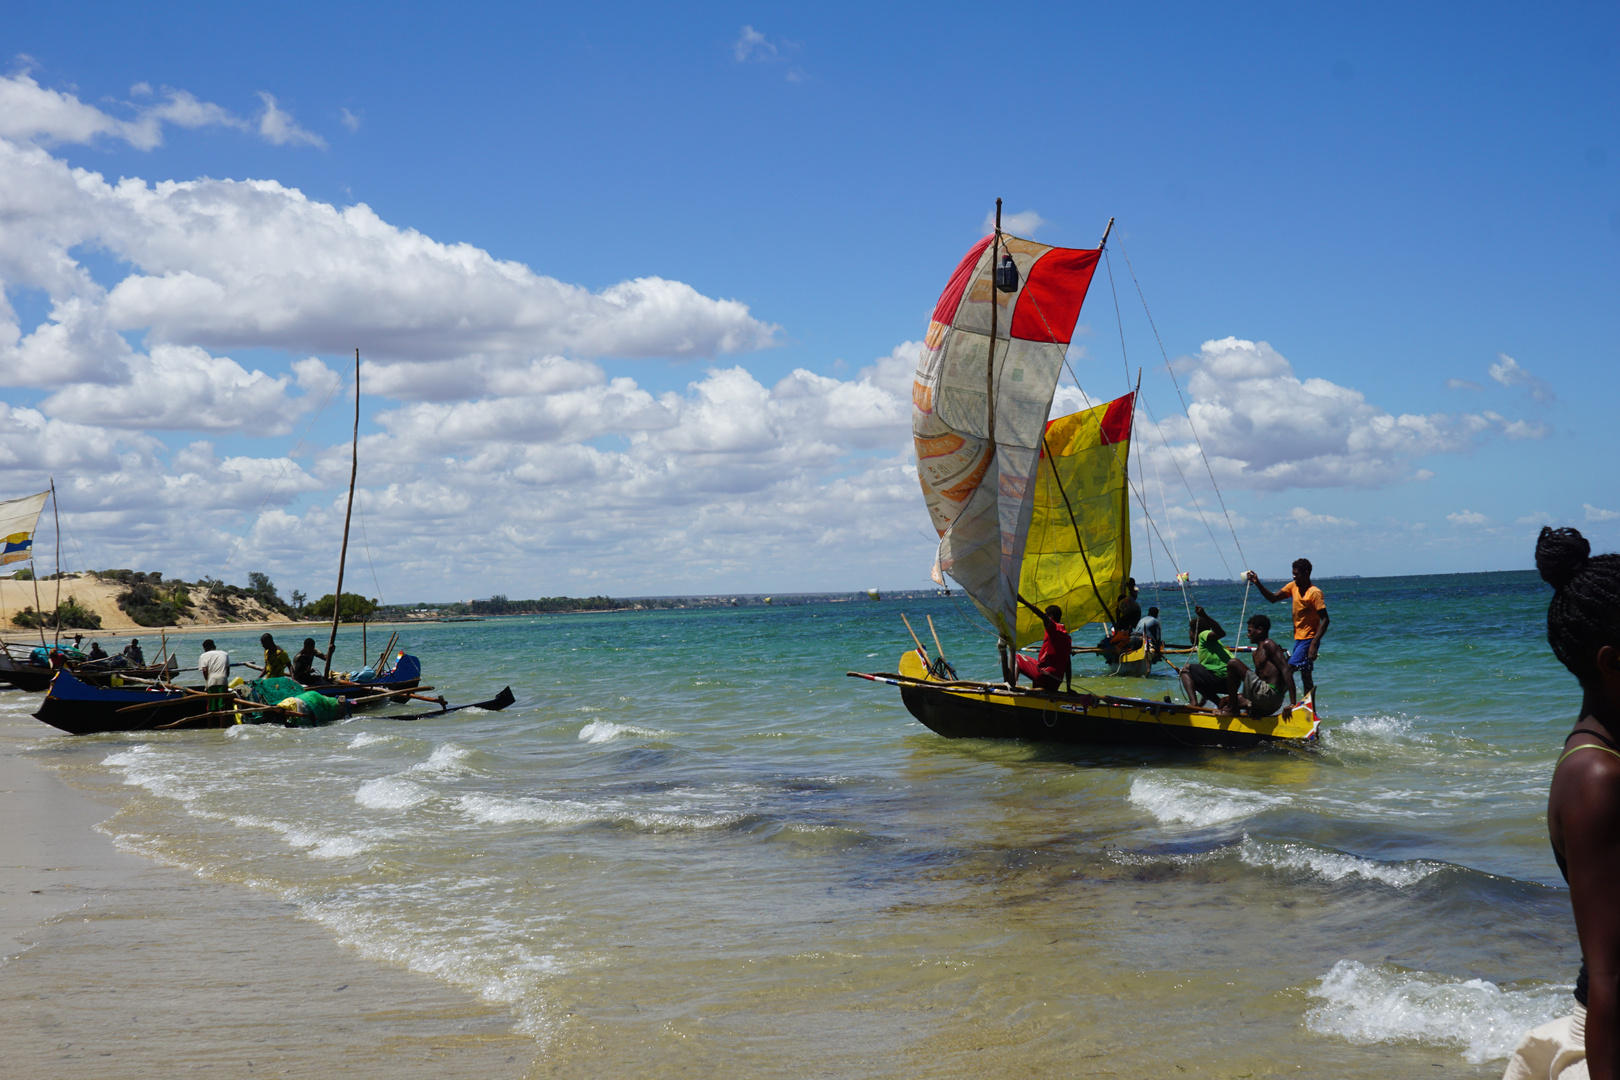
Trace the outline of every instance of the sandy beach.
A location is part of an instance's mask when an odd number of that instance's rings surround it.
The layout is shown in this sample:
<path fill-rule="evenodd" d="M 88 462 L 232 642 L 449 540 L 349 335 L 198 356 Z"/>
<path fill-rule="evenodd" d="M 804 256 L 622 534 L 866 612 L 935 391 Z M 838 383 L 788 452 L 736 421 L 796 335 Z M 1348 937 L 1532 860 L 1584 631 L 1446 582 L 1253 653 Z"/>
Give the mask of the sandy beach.
<path fill-rule="evenodd" d="M 38 697 L 0 691 L 0 961 L 0 1053 L 11 1075 L 142 1078 L 197 1073 L 233 1076 L 522 1077 L 535 1057 L 535 1043 L 512 1033 L 510 1015 L 428 976 L 369 961 L 336 943 L 328 930 L 298 917 L 292 906 L 242 887 L 209 882 L 118 849 L 113 838 L 135 794 L 119 786 L 79 789 L 56 776 L 52 760 L 102 750 L 86 741 L 59 737 L 26 714 Z"/>

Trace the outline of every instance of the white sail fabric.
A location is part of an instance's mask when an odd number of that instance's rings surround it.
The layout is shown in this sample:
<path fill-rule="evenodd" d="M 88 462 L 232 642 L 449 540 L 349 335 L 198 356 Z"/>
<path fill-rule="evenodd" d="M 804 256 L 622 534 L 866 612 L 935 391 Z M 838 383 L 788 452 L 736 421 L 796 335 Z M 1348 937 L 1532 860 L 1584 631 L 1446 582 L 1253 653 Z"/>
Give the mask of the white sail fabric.
<path fill-rule="evenodd" d="M 1005 640 L 1014 640 L 1020 563 L 1029 526 L 1041 438 L 1064 355 L 1101 250 L 1054 248 L 1003 234 L 998 245 L 988 236 L 967 253 L 939 299 L 920 356 L 914 383 L 913 427 L 919 478 L 934 526 L 941 536 L 936 568 L 956 580 Z M 1011 255 L 1019 271 L 1019 288 L 1011 292 L 995 291 L 992 282 L 997 253 Z M 994 359 L 991 363 L 991 302 L 997 305 Z"/>
<path fill-rule="evenodd" d="M 50 492 L 46 491 L 38 494 L 0 502 L 0 565 L 32 559 L 34 534 L 37 530 L 37 522 Z"/>

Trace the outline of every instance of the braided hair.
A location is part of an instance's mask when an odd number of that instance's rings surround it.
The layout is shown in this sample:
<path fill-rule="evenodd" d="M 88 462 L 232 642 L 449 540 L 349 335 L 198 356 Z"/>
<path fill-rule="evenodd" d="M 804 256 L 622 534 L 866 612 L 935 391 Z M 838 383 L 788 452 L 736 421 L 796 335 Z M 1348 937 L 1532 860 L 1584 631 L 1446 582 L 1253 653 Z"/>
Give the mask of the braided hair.
<path fill-rule="evenodd" d="M 1548 609 L 1547 638 L 1554 653 L 1585 687 L 1597 683 L 1597 651 L 1606 644 L 1620 649 L 1620 554 L 1590 555 L 1590 544 L 1577 529 L 1543 527 L 1538 538 L 1535 555 L 1538 573 L 1555 590 Z"/>

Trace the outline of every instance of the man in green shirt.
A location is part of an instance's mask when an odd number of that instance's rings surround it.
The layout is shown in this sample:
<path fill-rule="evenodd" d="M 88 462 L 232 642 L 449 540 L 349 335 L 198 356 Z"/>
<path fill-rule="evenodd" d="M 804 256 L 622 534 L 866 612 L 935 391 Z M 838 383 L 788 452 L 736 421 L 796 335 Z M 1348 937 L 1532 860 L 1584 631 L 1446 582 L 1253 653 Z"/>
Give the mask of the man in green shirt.
<path fill-rule="evenodd" d="M 1197 705 L 1204 703 L 1214 704 L 1223 708 L 1233 707 L 1233 696 L 1236 690 L 1229 667 L 1231 655 L 1219 639 L 1224 636 L 1224 628 L 1200 606 L 1195 609 L 1195 618 L 1189 623 L 1189 639 L 1197 647 L 1198 659 L 1186 665 L 1181 671 L 1181 681 L 1190 703 Z"/>

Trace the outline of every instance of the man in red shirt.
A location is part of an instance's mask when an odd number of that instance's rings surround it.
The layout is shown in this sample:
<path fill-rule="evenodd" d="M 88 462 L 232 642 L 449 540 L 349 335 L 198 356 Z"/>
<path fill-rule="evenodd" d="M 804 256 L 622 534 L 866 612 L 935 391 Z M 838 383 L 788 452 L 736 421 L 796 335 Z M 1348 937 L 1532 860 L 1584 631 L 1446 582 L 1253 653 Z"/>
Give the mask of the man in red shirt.
<path fill-rule="evenodd" d="M 1246 575 L 1268 602 L 1274 603 L 1286 598 L 1291 599 L 1294 628 L 1294 640 L 1286 673 L 1289 678 L 1296 669 L 1301 673 L 1304 693 L 1308 696 L 1314 691 L 1313 669 L 1320 643 L 1329 626 L 1329 616 L 1322 591 L 1311 583 L 1312 563 L 1302 557 L 1292 563 L 1293 579 L 1274 592 L 1267 589 L 1252 570 Z"/>
<path fill-rule="evenodd" d="M 1050 605 L 1043 612 L 1020 595 L 1017 600 L 1041 620 L 1044 628 L 1044 638 L 1037 657 L 1033 661 L 1021 654 L 1017 655 L 1013 682 L 1015 686 L 1018 673 L 1028 676 L 1037 690 L 1058 690 L 1071 675 L 1071 638 L 1061 622 L 1062 612 L 1058 605 Z"/>

